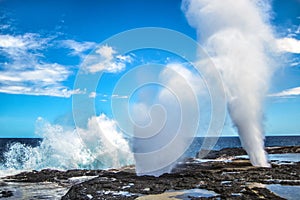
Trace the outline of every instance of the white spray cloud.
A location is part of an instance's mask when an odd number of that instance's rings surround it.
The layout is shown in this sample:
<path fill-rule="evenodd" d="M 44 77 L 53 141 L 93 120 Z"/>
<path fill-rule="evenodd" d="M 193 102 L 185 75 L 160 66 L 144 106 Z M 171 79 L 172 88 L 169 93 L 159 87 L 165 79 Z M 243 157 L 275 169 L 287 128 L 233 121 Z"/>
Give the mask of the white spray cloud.
<path fill-rule="evenodd" d="M 131 106 L 132 118 L 135 122 L 134 134 L 135 138 L 133 143 L 134 154 L 136 165 L 136 171 L 138 175 L 151 175 L 158 176 L 164 173 L 169 173 L 172 169 L 182 157 L 192 141 L 197 131 L 199 110 L 198 109 L 197 94 L 199 94 L 199 86 L 201 81 L 200 77 L 192 73 L 180 64 L 168 64 L 160 73 L 156 82 L 161 84 L 163 88 L 156 88 L 156 93 L 154 88 L 142 88 L 141 91 L 136 91 L 139 93 L 137 101 Z"/>
<path fill-rule="evenodd" d="M 276 68 L 271 61 L 267 50 L 276 49 L 275 41 L 271 30 L 267 22 L 268 18 L 268 12 L 270 8 L 268 1 L 260 0 L 225 0 L 221 1 L 217 0 L 184 0 L 182 6 L 187 18 L 190 24 L 197 29 L 198 38 L 199 42 L 207 52 L 220 72 L 222 76 L 227 92 L 229 113 L 235 126 L 236 126 L 243 146 L 247 152 L 253 165 L 260 166 L 269 166 L 264 149 L 264 139 L 262 123 L 263 109 L 263 101 L 268 88 L 269 82 L 273 72 Z"/>
<path fill-rule="evenodd" d="M 80 168 L 81 169 L 95 169 L 116 168 L 133 163 L 133 156 L 126 140 L 122 137 L 122 133 L 116 130 L 116 126 L 114 121 L 109 119 L 104 115 L 90 118 L 86 129 L 68 130 L 59 125 L 53 125 L 45 121 L 40 116 L 37 120 L 37 124 L 36 131 L 43 139 L 40 145 L 34 148 L 18 143 L 13 144 L 8 151 L 4 153 L 5 162 L 3 166 L 0 167 L 8 169 L 16 169 L 29 170 L 33 169 L 38 170 L 45 168 L 68 169 Z M 79 135 L 84 137 L 86 138 L 79 137 Z"/>

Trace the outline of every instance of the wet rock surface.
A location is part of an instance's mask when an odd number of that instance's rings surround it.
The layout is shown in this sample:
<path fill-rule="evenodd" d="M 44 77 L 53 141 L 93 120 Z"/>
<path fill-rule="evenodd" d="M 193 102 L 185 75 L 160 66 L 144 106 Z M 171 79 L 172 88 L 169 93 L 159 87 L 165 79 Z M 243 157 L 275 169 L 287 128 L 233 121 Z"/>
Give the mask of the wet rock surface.
<path fill-rule="evenodd" d="M 5 198 L 13 196 L 13 192 L 8 190 L 3 190 L 5 191 L 1 191 L 0 196 L 1 194 L 0 198 Z"/>
<path fill-rule="evenodd" d="M 139 196 L 150 194 L 157 194 L 172 190 L 181 190 L 197 188 L 211 190 L 219 194 L 218 196 L 210 199 L 238 199 L 242 198 L 249 199 L 282 199 L 264 188 L 253 186 L 250 183 L 278 183 L 291 185 L 300 183 L 295 181 L 300 180 L 300 162 L 293 165 L 272 165 L 272 168 L 258 168 L 252 167 L 248 160 L 237 160 L 229 163 L 219 162 L 197 163 L 192 163 L 179 165 L 172 174 L 165 174 L 159 177 L 144 176 L 138 177 L 132 172 L 125 172 L 107 173 L 89 181 L 73 186 L 62 199 L 90 199 L 91 196 L 94 199 L 134 199 Z M 121 195 L 121 191 L 129 196 Z"/>
<path fill-rule="evenodd" d="M 90 176 L 97 176 L 101 174 L 101 173 L 106 171 L 102 170 L 81 170 L 77 169 L 73 170 L 63 171 L 48 169 L 44 169 L 40 171 L 37 171 L 34 170 L 30 172 L 23 172 L 19 174 L 12 176 L 5 177 L 5 181 L 20 182 L 28 182 L 32 183 L 37 182 L 56 182 L 60 183 L 73 177 Z"/>
<path fill-rule="evenodd" d="M 253 167 L 247 159 L 234 159 L 228 162 L 220 161 L 204 162 L 200 162 L 196 159 L 189 159 L 185 162 L 180 164 L 169 174 L 164 174 L 159 177 L 147 176 L 135 176 L 134 166 L 130 166 L 115 170 L 72 170 L 66 171 L 48 170 L 25 172 L 18 175 L 6 177 L 4 180 L 8 182 L 55 182 L 59 184 L 66 185 L 70 188 L 66 194 L 62 197 L 63 200 L 76 199 L 135 199 L 144 195 L 159 194 L 169 191 L 185 190 L 198 188 L 213 191 L 218 195 L 211 197 L 195 197 L 191 196 L 190 199 L 283 199 L 264 187 L 262 184 L 300 185 L 300 162 L 279 164 L 277 163 L 272 163 L 272 168 L 263 168 Z M 234 149 L 221 150 L 218 156 L 214 151 L 208 158 L 218 158 L 226 156 L 243 155 L 240 149 L 236 149 L 236 154 Z M 269 152 L 278 153 L 299 153 L 300 147 L 281 147 L 268 149 Z M 74 182 L 68 180 L 73 177 L 79 177 L 81 176 L 97 176 L 89 180 L 81 182 Z M 2 195 L 14 195 L 9 194 L 4 191 L 0 191 Z"/>

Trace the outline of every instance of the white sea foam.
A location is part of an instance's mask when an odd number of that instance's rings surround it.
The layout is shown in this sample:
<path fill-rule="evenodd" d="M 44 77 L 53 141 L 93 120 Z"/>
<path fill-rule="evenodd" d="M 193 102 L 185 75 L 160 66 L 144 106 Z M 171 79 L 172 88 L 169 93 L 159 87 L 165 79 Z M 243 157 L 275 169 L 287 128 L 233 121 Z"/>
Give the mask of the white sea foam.
<path fill-rule="evenodd" d="M 33 169 L 37 170 L 45 168 L 63 169 L 72 169 L 76 168 L 83 169 L 97 169 L 116 168 L 133 163 L 133 157 L 127 141 L 122 137 L 122 133 L 117 131 L 115 123 L 103 114 L 102 115 L 90 118 L 86 129 L 68 130 L 59 125 L 54 125 L 47 122 L 40 118 L 37 121 L 36 132 L 44 138 L 38 147 L 32 147 L 19 143 L 15 143 L 11 145 L 8 151 L 4 153 L 5 163 L 2 164 L 1 169 L 31 170 Z M 85 135 L 86 137 L 84 141 L 79 137 Z"/>

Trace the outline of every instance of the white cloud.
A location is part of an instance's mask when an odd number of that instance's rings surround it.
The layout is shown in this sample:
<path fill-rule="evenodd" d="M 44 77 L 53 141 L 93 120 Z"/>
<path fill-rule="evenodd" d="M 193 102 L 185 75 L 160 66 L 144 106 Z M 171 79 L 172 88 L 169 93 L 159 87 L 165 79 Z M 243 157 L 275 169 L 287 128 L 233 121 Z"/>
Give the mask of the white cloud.
<path fill-rule="evenodd" d="M 89 95 L 89 98 L 96 98 L 94 97 L 99 96 L 102 98 L 99 100 L 104 102 L 108 100 L 109 96 L 105 94 L 100 94 L 95 92 L 91 92 Z M 118 99 L 125 99 L 130 98 L 126 95 L 122 95 L 114 94 L 110 96 L 111 98 Z"/>
<path fill-rule="evenodd" d="M 296 29 L 295 34 L 300 34 L 300 24 L 297 28 L 297 31 Z M 300 18 L 299 17 L 299 19 L 300 19 Z"/>
<path fill-rule="evenodd" d="M 0 71 L 0 81 L 1 83 L 0 88 L 0 92 L 4 93 L 15 94 L 38 95 L 62 97 L 69 97 L 74 94 L 82 93 L 85 92 L 78 89 L 72 90 L 62 84 L 61 82 L 65 81 L 69 76 L 71 72 L 66 69 L 65 67 L 55 63 L 53 64 L 39 64 L 35 63 L 36 65 L 32 68 L 28 70 L 20 70 L 18 69 L 26 66 L 18 66 L 16 70 L 12 63 L 10 66 L 11 70 Z"/>
<path fill-rule="evenodd" d="M 112 47 L 105 45 L 104 46 L 100 46 L 95 52 L 95 54 L 89 56 L 85 62 L 84 66 L 83 66 L 85 70 L 91 73 L 94 73 L 102 71 L 113 73 L 116 73 L 121 71 L 125 69 L 126 65 L 126 63 L 130 63 L 132 60 L 131 56 L 125 56 L 117 54 L 117 53 Z"/>
<path fill-rule="evenodd" d="M 66 80 L 68 76 L 69 76 L 71 72 L 69 71 L 63 66 L 56 63 L 51 64 L 43 63 L 44 64 L 33 63 L 35 64 L 34 68 L 25 71 L 17 70 L 8 70 L 0 73 L 0 80 L 3 82 L 26 82 L 24 81 L 34 82 L 39 81 L 37 82 L 48 84 L 53 84 Z M 10 68 L 13 69 L 15 68 L 14 65 L 10 65 Z M 18 69 L 21 66 L 17 66 Z M 22 67 L 25 68 L 24 64 Z"/>
<path fill-rule="evenodd" d="M 0 47 L 7 48 L 21 48 L 25 47 L 25 42 L 21 39 L 23 38 L 18 37 L 14 37 L 9 35 L 0 35 Z"/>
<path fill-rule="evenodd" d="M 274 97 L 285 97 L 296 96 L 300 95 L 300 87 L 294 87 L 296 88 L 292 88 L 285 90 L 282 91 L 274 94 L 269 95 L 269 96 Z"/>
<path fill-rule="evenodd" d="M 73 90 L 69 90 L 68 88 L 60 86 L 52 87 L 48 87 L 42 88 L 42 87 L 22 86 L 16 86 L 12 85 L 10 86 L 0 86 L 0 91 L 1 93 L 16 94 L 21 94 L 39 96 L 51 96 L 68 98 L 75 94 L 82 94 L 86 92 L 78 89 Z"/>
<path fill-rule="evenodd" d="M 10 25 L 8 24 L 1 24 L 0 26 L 0 30 L 3 30 L 11 28 L 10 27 Z"/>
<path fill-rule="evenodd" d="M 294 38 L 293 38 L 285 37 L 287 38 L 283 38 L 279 39 L 276 41 L 278 50 L 284 52 L 286 52 L 300 54 L 300 40 L 298 40 Z"/>
<path fill-rule="evenodd" d="M 62 97 L 69 97 L 73 94 L 81 93 L 83 91 L 73 90 L 63 84 L 72 73 L 70 67 L 51 62 L 45 62 L 44 60 L 45 56 L 43 52 L 44 49 L 52 45 L 52 39 L 42 37 L 38 34 L 30 33 L 26 33 L 22 35 L 0 35 L 0 53 L 6 58 L 4 62 L 0 63 L 1 68 L 0 73 L 0 92 L 4 93 L 15 94 L 38 95 L 42 95 Z"/>
<path fill-rule="evenodd" d="M 117 53 L 116 52 L 112 47 L 105 45 L 106 46 L 102 46 L 96 50 L 96 54 L 97 53 L 103 57 L 105 59 L 109 60 L 113 59 L 113 55 Z"/>
<path fill-rule="evenodd" d="M 25 33 L 20 35 L 0 34 L 0 54 L 5 58 L 4 61 L 0 62 L 0 92 L 14 94 L 40 95 L 44 95 L 62 97 L 70 97 L 72 94 L 81 93 L 82 91 L 73 90 L 66 85 L 69 77 L 73 75 L 73 71 L 74 67 L 60 64 L 54 61 L 49 61 L 48 57 L 44 53 L 50 46 L 51 50 L 70 49 L 72 56 L 78 56 L 82 58 L 87 55 L 89 50 L 95 48 L 97 44 L 93 42 L 80 42 L 73 40 L 59 40 L 54 37 L 43 37 L 42 35 L 34 33 Z M 131 63 L 131 56 L 123 55 L 119 55 L 112 47 L 105 45 L 97 49 L 94 55 L 88 57 L 88 61 L 89 65 L 85 68 L 92 73 L 103 71 L 114 73 L 121 71 L 126 67 L 126 63 Z M 96 94 L 91 93 L 89 97 L 95 98 Z"/>
<path fill-rule="evenodd" d="M 289 65 L 293 67 L 298 66 L 300 65 L 300 62 L 293 62 Z"/>
<path fill-rule="evenodd" d="M 132 61 L 132 57 L 127 55 L 128 56 L 117 55 L 116 58 L 121 61 L 124 62 L 126 62 L 131 63 Z"/>
<path fill-rule="evenodd" d="M 15 48 L 30 49 L 34 49 L 39 48 L 45 43 L 47 39 L 46 38 L 42 39 L 38 37 L 40 36 L 38 34 L 30 33 L 25 33 L 27 34 L 14 36 L 6 34 L 7 35 L 0 35 L 0 47 L 5 48 Z"/>
<path fill-rule="evenodd" d="M 95 98 L 97 94 L 95 93 L 97 92 L 92 92 L 89 94 L 89 98 Z"/>
<path fill-rule="evenodd" d="M 126 95 L 122 95 L 114 94 L 110 97 L 118 99 L 126 99 L 129 97 Z"/>
<path fill-rule="evenodd" d="M 26 33 L 23 35 L 10 35 L 6 34 L 4 35 L 0 35 L 0 47 L 1 51 L 7 54 L 13 58 L 17 57 L 18 56 L 23 55 L 27 52 L 28 54 L 28 51 L 37 51 L 45 48 L 50 39 L 51 38 L 44 38 L 40 37 L 40 35 L 33 33 Z"/>
<path fill-rule="evenodd" d="M 85 55 L 83 53 L 89 50 L 91 50 L 96 47 L 97 44 L 93 42 L 80 42 L 73 40 L 63 40 L 65 41 L 61 41 L 63 47 L 65 47 L 72 50 L 72 55 L 79 55 L 81 56 Z"/>

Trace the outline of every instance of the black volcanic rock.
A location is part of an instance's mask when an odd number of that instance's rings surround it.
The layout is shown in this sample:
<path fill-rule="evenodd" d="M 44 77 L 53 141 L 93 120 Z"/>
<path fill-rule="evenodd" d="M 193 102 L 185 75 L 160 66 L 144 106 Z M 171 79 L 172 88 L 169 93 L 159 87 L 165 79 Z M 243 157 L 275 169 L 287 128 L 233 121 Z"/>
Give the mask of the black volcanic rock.
<path fill-rule="evenodd" d="M 65 184 L 69 178 L 83 176 L 97 176 L 90 180 L 78 183 L 69 183 L 70 190 L 61 198 L 64 200 L 83 199 L 135 199 L 140 196 L 155 194 L 160 194 L 168 191 L 179 190 L 179 191 L 198 188 L 213 191 L 218 195 L 208 199 L 283 199 L 265 188 L 259 185 L 264 184 L 300 185 L 300 162 L 292 163 L 279 163 L 281 164 L 272 163 L 272 168 L 263 168 L 253 167 L 249 161 L 244 159 L 235 159 L 229 162 L 216 161 L 208 162 L 200 162 L 196 159 L 191 158 L 180 164 L 169 174 L 164 174 L 159 177 L 147 176 L 136 176 L 133 165 L 131 166 L 116 170 L 75 170 L 61 171 L 48 169 L 40 171 L 24 172 L 18 175 L 6 177 L 4 181 L 27 182 L 42 182 L 47 181 L 61 184 Z M 223 149 L 220 153 L 214 152 L 209 156 L 216 158 L 244 154 L 243 149 Z M 279 153 L 295 153 L 299 152 L 299 147 L 274 147 L 266 149 L 268 152 Z M 199 198 L 191 197 L 191 199 L 207 199 L 203 197 Z M 2 190 L 3 195 L 9 194 Z"/>
<path fill-rule="evenodd" d="M 218 151 L 212 150 L 204 157 L 202 158 L 206 159 L 210 159 L 225 158 L 234 156 L 245 155 L 247 154 L 245 150 L 242 148 L 225 148 Z M 270 154 L 274 154 L 291 153 L 300 153 L 300 146 L 289 146 L 285 147 L 266 147 L 266 152 Z M 199 153 L 198 155 L 197 153 L 197 157 L 200 157 Z"/>
<path fill-rule="evenodd" d="M 30 172 L 23 172 L 19 174 L 12 176 L 5 177 L 6 181 L 21 182 L 60 182 L 63 180 L 67 180 L 67 179 L 72 177 L 87 176 L 91 176 L 102 175 L 100 174 L 107 172 L 104 170 L 81 170 L 77 169 L 65 171 L 54 170 L 50 169 L 44 169 L 40 171 L 37 171 L 34 170 Z"/>
<path fill-rule="evenodd" d="M 282 184 L 299 184 L 300 163 L 296 163 L 293 165 L 273 165 L 272 168 L 262 168 L 252 167 L 248 161 L 242 160 L 237 160 L 230 163 L 217 162 L 205 163 L 193 163 L 180 165 L 170 174 L 165 174 L 159 177 L 145 176 L 137 176 L 133 173 L 127 172 L 107 173 L 88 181 L 72 186 L 66 195 L 62 198 L 63 200 L 80 199 L 105 199 L 134 199 L 141 195 L 156 194 L 171 190 L 183 190 L 197 188 L 211 190 L 219 194 L 220 199 L 240 199 L 234 194 L 241 194 L 244 199 L 282 199 L 266 189 L 258 187 L 250 187 L 251 183 L 256 183 L 276 184 L 280 180 L 289 180 L 285 182 L 279 182 Z M 121 195 L 123 194 L 131 194 L 131 196 Z"/>
<path fill-rule="evenodd" d="M 3 190 L 5 191 L 1 191 L 0 194 L 1 195 L 0 198 L 5 198 L 12 197 L 13 196 L 13 192 L 8 190 Z"/>

